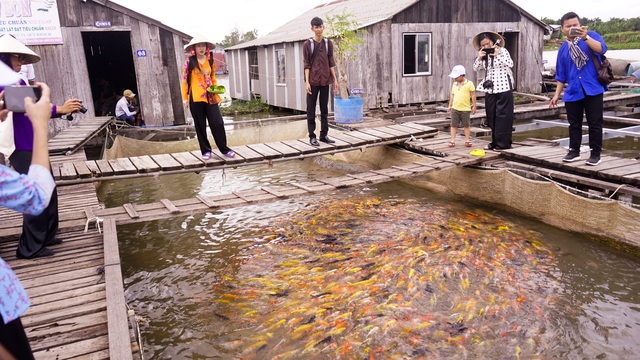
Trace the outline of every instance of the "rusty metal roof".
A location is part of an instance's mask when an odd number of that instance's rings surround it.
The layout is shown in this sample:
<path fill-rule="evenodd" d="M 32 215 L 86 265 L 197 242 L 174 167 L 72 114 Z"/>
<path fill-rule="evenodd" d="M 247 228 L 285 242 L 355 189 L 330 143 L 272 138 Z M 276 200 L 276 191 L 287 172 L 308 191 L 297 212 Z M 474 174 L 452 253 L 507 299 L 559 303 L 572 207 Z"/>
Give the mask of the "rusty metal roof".
<path fill-rule="evenodd" d="M 315 7 L 311 9 L 266 35 L 254 40 L 227 48 L 226 50 L 232 50 L 250 47 L 289 42 L 300 41 L 314 36 L 310 29 L 310 21 L 313 17 L 317 16 L 325 20 L 328 15 L 333 16 L 342 13 L 345 7 L 348 14 L 352 15 L 351 19 L 356 21 L 361 28 L 389 19 L 399 12 L 420 1 L 421 0 L 392 0 L 388 1 L 356 0 L 338 0 Z"/>

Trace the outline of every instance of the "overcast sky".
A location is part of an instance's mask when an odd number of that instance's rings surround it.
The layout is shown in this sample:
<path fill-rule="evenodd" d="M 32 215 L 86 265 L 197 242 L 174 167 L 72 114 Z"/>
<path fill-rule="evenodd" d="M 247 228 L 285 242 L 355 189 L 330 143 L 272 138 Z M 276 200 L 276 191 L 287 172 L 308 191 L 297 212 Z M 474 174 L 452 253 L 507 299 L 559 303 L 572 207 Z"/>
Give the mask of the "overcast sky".
<path fill-rule="evenodd" d="M 326 0 L 223 0 L 219 1 L 205 0 L 188 0 L 170 1 L 148 0 L 115 0 L 115 2 L 135 11 L 160 21 L 166 25 L 191 35 L 201 33 L 214 42 L 219 42 L 235 28 L 245 32 L 257 29 L 259 37 L 265 35 L 283 24 L 318 5 L 330 2 Z M 625 18 L 640 17 L 640 0 L 512 0 L 519 6 L 539 19 L 543 17 L 558 19 L 566 12 L 573 11 L 582 17 L 594 18 L 598 17 L 605 21 L 612 17 Z"/>

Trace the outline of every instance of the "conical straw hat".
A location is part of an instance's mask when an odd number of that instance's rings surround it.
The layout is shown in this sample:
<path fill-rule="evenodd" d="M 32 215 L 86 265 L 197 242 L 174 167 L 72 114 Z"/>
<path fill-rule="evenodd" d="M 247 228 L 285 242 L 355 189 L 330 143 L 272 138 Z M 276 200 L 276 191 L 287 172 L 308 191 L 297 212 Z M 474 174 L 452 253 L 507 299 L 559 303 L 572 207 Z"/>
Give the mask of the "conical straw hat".
<path fill-rule="evenodd" d="M 201 34 L 196 34 L 188 44 L 184 46 L 185 50 L 189 51 L 191 47 L 197 44 L 202 43 L 206 43 L 210 49 L 214 49 L 215 48 L 215 44 L 209 41 L 206 37 Z"/>
<path fill-rule="evenodd" d="M 481 35 L 486 34 L 490 36 L 491 37 L 494 44 L 496 43 L 499 38 L 500 41 L 498 45 L 499 46 L 504 47 L 505 45 L 505 41 L 504 37 L 499 34 L 495 32 L 489 31 L 484 31 L 479 33 L 473 38 L 472 43 L 475 49 L 479 51 L 481 47 L 480 44 L 480 39 L 479 39 Z"/>
<path fill-rule="evenodd" d="M 36 63 L 41 60 L 40 56 L 31 50 L 10 34 L 5 34 L 0 37 L 0 53 L 13 54 L 18 54 L 23 55 L 23 65 Z"/>

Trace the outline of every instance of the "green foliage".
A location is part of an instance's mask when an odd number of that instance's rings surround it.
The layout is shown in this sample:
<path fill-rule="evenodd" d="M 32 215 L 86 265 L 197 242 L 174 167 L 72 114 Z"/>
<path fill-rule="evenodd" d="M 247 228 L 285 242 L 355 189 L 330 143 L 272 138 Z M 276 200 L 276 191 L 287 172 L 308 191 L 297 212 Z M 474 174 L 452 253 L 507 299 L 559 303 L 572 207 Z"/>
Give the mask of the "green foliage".
<path fill-rule="evenodd" d="M 231 116 L 239 114 L 266 113 L 271 112 L 271 107 L 267 104 L 261 101 L 262 100 L 258 98 L 247 101 L 236 100 L 232 101 L 231 106 L 221 106 L 220 109 L 223 116 Z"/>
<path fill-rule="evenodd" d="M 258 33 L 257 29 L 241 34 L 239 28 L 235 27 L 230 34 L 225 36 L 224 40 L 219 43 L 219 45 L 225 48 L 229 47 L 256 39 L 258 37 Z"/>
<path fill-rule="evenodd" d="M 618 18 L 612 18 L 608 21 L 603 21 L 599 18 L 581 18 L 579 23 L 583 26 L 587 26 L 589 30 L 595 31 L 602 35 L 609 50 L 634 49 L 640 48 L 640 17 L 626 19 Z M 544 50 L 557 50 L 565 38 L 561 32 L 559 40 L 555 39 L 545 42 Z M 559 22 L 545 17 L 540 20 L 548 24 L 559 24 Z"/>
<path fill-rule="evenodd" d="M 608 50 L 617 50 L 636 49 L 640 49 L 640 42 L 631 43 L 625 42 L 627 43 L 618 43 L 620 44 L 615 43 L 611 43 L 611 44 L 607 43 L 607 46 Z"/>
<path fill-rule="evenodd" d="M 554 20 L 546 17 L 542 17 L 544 18 L 541 18 L 541 21 L 547 24 L 554 25 L 559 25 L 559 18 L 558 20 Z"/>
<path fill-rule="evenodd" d="M 630 31 L 624 31 L 626 32 L 614 33 L 603 35 L 606 44 L 613 43 L 636 43 L 640 42 L 640 31 L 636 32 Z"/>
<path fill-rule="evenodd" d="M 580 23 L 584 26 L 585 25 L 589 27 L 587 29 L 595 31 L 604 36 L 608 34 L 629 32 L 640 31 L 640 16 L 635 18 L 626 19 L 616 18 L 612 18 L 608 21 L 604 22 L 599 18 L 590 19 L 586 18 L 580 19 Z"/>
<path fill-rule="evenodd" d="M 347 12 L 346 6 L 342 13 L 334 15 L 328 15 L 325 21 L 327 34 L 332 40 L 334 44 L 334 55 L 336 62 L 339 80 L 340 94 L 342 99 L 348 99 L 347 83 L 346 64 L 348 60 L 355 60 L 357 57 L 358 46 L 364 44 L 363 35 L 367 33 L 366 30 L 358 30 L 359 24 L 357 20 L 353 19 L 353 15 Z"/>

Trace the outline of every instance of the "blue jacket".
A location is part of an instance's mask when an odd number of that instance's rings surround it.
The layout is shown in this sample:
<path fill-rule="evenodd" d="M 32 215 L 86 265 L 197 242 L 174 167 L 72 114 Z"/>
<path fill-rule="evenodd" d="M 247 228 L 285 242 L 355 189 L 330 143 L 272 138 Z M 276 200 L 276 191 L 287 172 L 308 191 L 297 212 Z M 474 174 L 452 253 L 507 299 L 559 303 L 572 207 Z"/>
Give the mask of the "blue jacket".
<path fill-rule="evenodd" d="M 587 56 L 588 58 L 586 65 L 579 71 L 577 67 L 571 58 L 569 51 L 569 44 L 566 40 L 558 51 L 556 66 L 556 75 L 555 79 L 560 82 L 569 84 L 565 90 L 562 101 L 567 102 L 577 101 L 585 98 L 585 93 L 590 96 L 602 94 L 608 88 L 598 82 L 597 71 L 591 54 L 595 54 L 598 61 L 601 61 L 601 55 L 607 52 L 607 47 L 602 37 L 596 31 L 588 31 L 588 35 L 593 39 L 602 43 L 602 52 L 598 53 L 592 52 L 585 41 L 579 40 L 578 45 Z"/>

